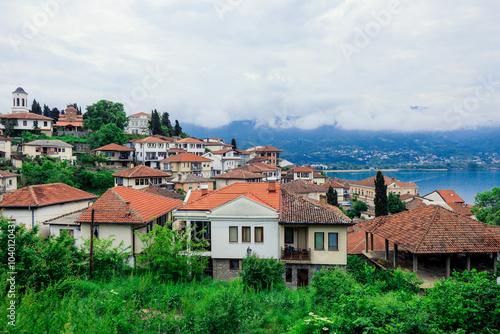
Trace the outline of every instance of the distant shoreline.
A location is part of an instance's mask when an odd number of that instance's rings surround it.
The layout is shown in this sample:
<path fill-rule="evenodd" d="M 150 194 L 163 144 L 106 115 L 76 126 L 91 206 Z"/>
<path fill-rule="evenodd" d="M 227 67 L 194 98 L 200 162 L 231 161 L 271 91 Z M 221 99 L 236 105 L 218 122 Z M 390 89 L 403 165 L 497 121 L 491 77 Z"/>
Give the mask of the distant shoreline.
<path fill-rule="evenodd" d="M 430 168 L 428 169 L 380 169 L 380 171 L 385 172 L 390 172 L 409 171 L 447 171 L 449 170 L 445 168 L 439 169 L 434 169 Z M 334 172 L 365 172 L 378 171 L 378 169 L 352 169 L 348 170 L 323 170 L 321 171 L 331 173 Z"/>

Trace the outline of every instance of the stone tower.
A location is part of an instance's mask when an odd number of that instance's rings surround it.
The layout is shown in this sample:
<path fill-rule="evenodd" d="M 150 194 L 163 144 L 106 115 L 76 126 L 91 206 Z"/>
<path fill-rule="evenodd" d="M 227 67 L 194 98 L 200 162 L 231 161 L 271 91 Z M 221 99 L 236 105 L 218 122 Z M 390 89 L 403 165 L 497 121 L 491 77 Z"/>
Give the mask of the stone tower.
<path fill-rule="evenodd" d="M 24 113 L 29 113 L 28 101 L 27 94 L 22 87 L 18 87 L 13 93 L 13 101 L 12 112 L 13 114 Z"/>

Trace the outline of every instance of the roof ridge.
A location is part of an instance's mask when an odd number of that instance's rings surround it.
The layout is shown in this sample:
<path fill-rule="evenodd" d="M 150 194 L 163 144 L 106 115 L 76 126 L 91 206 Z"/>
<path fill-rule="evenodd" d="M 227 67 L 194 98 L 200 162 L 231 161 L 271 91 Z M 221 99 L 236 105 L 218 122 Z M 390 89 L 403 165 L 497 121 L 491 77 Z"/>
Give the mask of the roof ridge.
<path fill-rule="evenodd" d="M 434 212 L 431 218 L 425 231 L 422 235 L 420 239 L 417 241 L 415 249 L 414 248 L 415 253 L 419 250 L 421 243 L 429 231 L 433 221 L 437 214 L 438 209 L 439 211 L 440 206 L 438 205 L 436 205 L 434 209 Z"/>
<path fill-rule="evenodd" d="M 28 190 L 32 198 L 36 205 L 39 205 L 39 203 L 37 199 L 35 194 L 34 193 L 32 189 L 33 186 L 28 186 Z"/>
<path fill-rule="evenodd" d="M 144 222 L 144 220 L 140 214 L 132 207 L 131 202 L 128 202 L 130 205 L 130 209 L 131 213 L 133 213 L 135 217 L 139 219 L 142 222 Z M 111 192 L 124 204 L 126 205 L 127 203 L 127 201 L 124 200 L 119 193 L 114 190 L 116 189 L 110 188 Z M 125 188 L 123 189 L 127 189 L 129 188 Z"/>

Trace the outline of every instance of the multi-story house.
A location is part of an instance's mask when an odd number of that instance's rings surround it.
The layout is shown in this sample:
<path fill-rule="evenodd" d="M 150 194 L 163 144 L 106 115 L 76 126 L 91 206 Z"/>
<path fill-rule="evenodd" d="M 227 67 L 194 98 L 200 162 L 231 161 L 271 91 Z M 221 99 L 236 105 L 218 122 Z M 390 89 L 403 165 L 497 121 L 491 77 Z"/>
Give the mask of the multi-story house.
<path fill-rule="evenodd" d="M 172 141 L 170 138 L 161 136 L 151 136 L 146 138 L 134 141 L 135 153 L 135 159 L 140 163 L 147 166 L 154 168 L 160 168 L 159 161 L 167 157 L 167 151 Z"/>
<path fill-rule="evenodd" d="M 213 177 L 216 181 L 216 188 L 218 189 L 225 186 L 235 183 L 240 182 L 249 182 L 253 183 L 257 182 L 261 182 L 261 180 L 265 179 L 265 175 L 255 173 L 238 168 L 238 169 L 231 170 L 225 173 L 214 176 Z"/>
<path fill-rule="evenodd" d="M 11 158 L 12 150 L 12 144 L 11 139 L 10 137 L 6 137 L 0 136 L 0 158 L 10 159 Z"/>
<path fill-rule="evenodd" d="M 293 193 L 299 196 L 313 199 L 319 201 L 321 200 L 321 196 L 325 196 L 327 191 L 322 187 L 308 181 L 298 179 L 298 180 L 293 181 L 282 184 L 281 188 L 288 191 L 288 192 Z"/>
<path fill-rule="evenodd" d="M 347 262 L 347 226 L 351 225 L 350 221 L 338 208 L 300 197 L 280 189 L 279 183 L 243 183 L 239 182 L 211 192 L 195 191 L 190 193 L 190 197 L 186 199 L 186 204 L 178 208 L 174 213 L 177 226 L 191 226 L 197 231 L 203 231 L 203 237 L 211 243 L 204 255 L 210 257 L 213 265 L 213 274 L 215 279 L 229 279 L 238 277 L 242 259 L 249 254 L 257 253 L 260 257 L 273 258 L 286 264 L 285 282 L 291 286 L 303 286 L 308 285 L 313 274 L 325 266 L 345 266 Z"/>
<path fill-rule="evenodd" d="M 349 194 L 349 185 L 344 184 L 339 182 L 332 178 L 329 178 L 319 186 L 326 192 L 328 191 L 330 186 L 337 192 L 337 196 L 338 202 L 346 205 L 348 204 L 344 202 L 346 202 L 350 199 Z"/>
<path fill-rule="evenodd" d="M 187 153 L 191 153 L 196 155 L 201 156 L 206 153 L 205 152 L 205 142 L 202 141 L 191 137 L 187 138 L 179 139 L 175 141 L 175 146 L 172 148 L 182 149 L 186 150 Z"/>
<path fill-rule="evenodd" d="M 105 162 L 95 163 L 100 167 L 109 167 L 113 168 L 124 167 L 131 167 L 133 160 L 133 154 L 134 150 L 125 146 L 112 143 L 93 150 L 92 149 L 91 154 L 101 154 L 108 160 Z"/>
<path fill-rule="evenodd" d="M 76 157 L 72 155 L 73 151 L 73 146 L 69 144 L 59 140 L 36 140 L 29 142 L 22 145 L 22 149 L 23 155 L 30 157 L 35 157 L 46 156 L 58 158 L 62 160 L 76 161 Z"/>
<path fill-rule="evenodd" d="M 280 155 L 283 151 L 279 149 L 267 145 L 265 146 L 260 146 L 252 147 L 246 150 L 248 152 L 251 154 L 251 158 L 259 158 L 263 160 L 259 162 L 267 162 L 277 166 L 279 165 Z"/>
<path fill-rule="evenodd" d="M 209 158 L 213 161 L 212 166 L 212 176 L 222 174 L 228 171 L 236 168 L 242 165 L 242 156 L 237 150 L 227 149 L 222 149 L 224 150 L 210 151 L 204 154 L 203 157 Z"/>
<path fill-rule="evenodd" d="M 232 149 L 233 147 L 232 145 L 225 143 L 223 139 L 219 138 L 202 138 L 204 139 L 200 139 L 205 143 L 205 148 L 211 151 L 217 151 L 227 149 Z"/>
<path fill-rule="evenodd" d="M 169 181 L 171 175 L 167 173 L 161 171 L 144 165 L 140 165 L 115 173 L 113 176 L 115 180 L 115 186 L 122 186 L 135 189 L 141 189 L 150 186 L 160 186 L 167 187 L 171 184 Z"/>
<path fill-rule="evenodd" d="M 203 189 L 212 190 L 214 189 L 214 180 L 205 178 L 194 174 L 189 174 L 185 175 L 178 175 L 170 181 L 174 184 L 174 190 L 181 189 L 187 192 L 190 190 L 199 190 Z"/>
<path fill-rule="evenodd" d="M 180 175 L 194 174 L 208 178 L 211 176 L 211 172 L 212 160 L 192 153 L 181 153 L 159 161 L 161 170 L 172 174 L 173 177 Z"/>
<path fill-rule="evenodd" d="M 281 181 L 281 168 L 275 166 L 267 163 L 255 162 L 256 163 L 251 163 L 241 167 L 239 169 L 263 175 L 266 178 L 262 181 Z"/>
<path fill-rule="evenodd" d="M 127 133 L 130 134 L 150 134 L 150 131 L 148 127 L 149 120 L 151 119 L 151 115 L 146 113 L 141 112 L 128 116 L 129 123 L 128 121 Z"/>
<path fill-rule="evenodd" d="M 350 191 L 352 196 L 357 196 L 358 200 L 361 200 L 371 207 L 375 206 L 374 205 L 375 191 L 375 181 L 376 175 L 357 182 L 352 183 L 350 187 Z M 415 183 L 411 182 L 402 182 L 397 180 L 393 177 L 384 176 L 385 185 L 387 186 L 387 195 L 391 192 L 395 194 L 403 195 L 406 194 L 417 195 L 418 187 Z"/>
<path fill-rule="evenodd" d="M 282 178 L 284 183 L 289 182 L 295 180 L 303 180 L 311 182 L 314 182 L 314 170 L 311 168 L 298 166 L 290 169 L 283 173 Z"/>

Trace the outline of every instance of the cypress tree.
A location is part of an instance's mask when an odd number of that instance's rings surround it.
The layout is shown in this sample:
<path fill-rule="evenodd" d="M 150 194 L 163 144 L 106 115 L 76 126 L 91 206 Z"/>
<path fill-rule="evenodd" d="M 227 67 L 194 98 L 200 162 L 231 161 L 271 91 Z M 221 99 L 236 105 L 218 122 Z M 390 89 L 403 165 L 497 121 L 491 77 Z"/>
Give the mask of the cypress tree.
<path fill-rule="evenodd" d="M 237 144 L 235 138 L 232 138 L 231 143 L 231 144 L 236 151 L 237 148 Z"/>
<path fill-rule="evenodd" d="M 156 109 L 154 110 L 152 110 L 151 118 L 149 122 L 149 131 L 150 129 L 152 135 L 163 135 L 163 130 L 161 126 L 161 123 L 159 115 Z"/>
<path fill-rule="evenodd" d="M 161 121 L 161 125 L 167 128 L 168 130 L 168 134 L 169 136 L 173 136 L 174 134 L 174 129 L 169 118 L 169 114 L 168 112 L 164 112 L 162 115 Z"/>
<path fill-rule="evenodd" d="M 42 115 L 42 109 L 39 103 L 34 99 L 32 103 L 31 112 L 35 114 Z"/>
<path fill-rule="evenodd" d="M 182 132 L 182 129 L 178 121 L 179 120 L 175 120 L 174 135 L 175 136 L 181 136 Z"/>
<path fill-rule="evenodd" d="M 48 106 L 44 104 L 43 109 L 43 116 L 47 117 L 51 117 L 50 114 L 51 116 L 51 111 L 49 107 Z"/>
<path fill-rule="evenodd" d="M 326 194 L 327 198 L 327 203 L 338 207 L 339 206 L 338 199 L 338 195 L 336 190 L 331 186 L 330 186 Z"/>
<path fill-rule="evenodd" d="M 375 217 L 384 216 L 388 214 L 388 205 L 387 190 L 387 186 L 385 183 L 384 177 L 381 171 L 378 171 L 374 182 L 375 184 L 375 197 L 374 201 L 375 207 Z"/>

